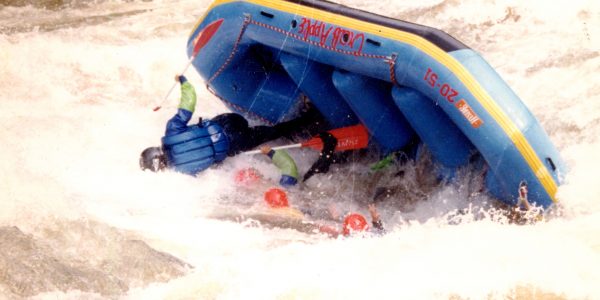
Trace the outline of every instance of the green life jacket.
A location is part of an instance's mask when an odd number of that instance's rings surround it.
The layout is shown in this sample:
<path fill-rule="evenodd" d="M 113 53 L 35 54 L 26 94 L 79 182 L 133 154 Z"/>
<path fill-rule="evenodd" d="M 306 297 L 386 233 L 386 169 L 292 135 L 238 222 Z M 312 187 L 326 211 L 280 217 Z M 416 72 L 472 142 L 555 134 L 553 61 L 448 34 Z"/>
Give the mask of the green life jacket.
<path fill-rule="evenodd" d="M 275 151 L 272 157 L 273 164 L 281 171 L 282 175 L 286 175 L 298 179 L 298 172 L 297 167 L 295 162 L 288 152 L 284 150 L 275 150 Z"/>

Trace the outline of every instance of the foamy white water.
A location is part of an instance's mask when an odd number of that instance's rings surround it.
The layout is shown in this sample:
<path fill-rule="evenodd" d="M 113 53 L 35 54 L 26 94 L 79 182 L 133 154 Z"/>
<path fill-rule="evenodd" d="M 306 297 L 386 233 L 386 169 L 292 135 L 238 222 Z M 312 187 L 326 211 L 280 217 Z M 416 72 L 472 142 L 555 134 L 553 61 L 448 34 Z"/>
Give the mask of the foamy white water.
<path fill-rule="evenodd" d="M 166 120 L 174 113 L 177 95 L 158 113 L 150 109 L 160 101 L 185 63 L 185 42 L 191 29 L 210 1 L 145 1 L 76 2 L 67 8 L 49 10 L 33 6 L 0 6 L 0 262 L 0 298 L 32 297 L 42 299 L 68 298 L 183 299 L 525 299 L 594 299 L 600 297 L 600 156 L 600 6 L 597 1 L 476 1 L 472 0 L 384 1 L 339 1 L 345 5 L 443 29 L 482 54 L 518 94 L 542 123 L 571 169 L 559 191 L 559 216 L 531 226 L 511 225 L 494 216 L 488 218 L 477 212 L 456 216 L 451 212 L 487 199 L 482 196 L 469 199 L 469 183 L 448 187 L 434 187 L 427 199 L 405 211 L 387 210 L 381 211 L 389 233 L 381 237 L 334 239 L 293 230 L 264 228 L 251 221 L 240 223 L 210 218 L 216 212 L 236 208 L 236 203 L 260 202 L 260 193 L 242 194 L 230 184 L 235 169 L 254 164 L 271 179 L 277 175 L 269 163 L 259 158 L 237 157 L 194 178 L 176 173 L 149 174 L 138 170 L 138 155 L 144 147 L 159 144 Z M 364 197 L 358 176 L 333 174 L 319 177 L 327 200 L 347 202 Z M 200 93 L 196 116 L 210 117 L 227 109 L 204 89 L 201 78 L 191 69 L 186 74 Z M 315 153 L 296 151 L 302 170 L 307 169 Z M 408 185 L 415 170 L 408 170 Z M 449 222 L 450 217 L 460 218 L 462 222 Z M 360 166 L 346 167 L 359 173 Z M 233 199 L 232 208 L 222 202 Z M 355 203 L 352 207 L 367 212 Z"/>

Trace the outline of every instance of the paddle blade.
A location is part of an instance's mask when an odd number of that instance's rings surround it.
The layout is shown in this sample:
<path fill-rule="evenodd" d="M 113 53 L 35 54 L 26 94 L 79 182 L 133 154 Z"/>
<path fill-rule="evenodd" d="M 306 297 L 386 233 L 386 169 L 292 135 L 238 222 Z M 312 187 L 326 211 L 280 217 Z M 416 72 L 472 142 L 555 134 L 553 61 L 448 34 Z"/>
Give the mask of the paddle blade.
<path fill-rule="evenodd" d="M 368 133 L 365 127 L 361 124 L 357 125 L 335 129 L 328 131 L 330 133 L 337 139 L 337 143 L 335 151 L 339 151 L 352 150 L 366 148 L 368 145 L 369 138 Z M 320 151 L 323 149 L 323 145 L 322 141 L 319 137 L 315 137 L 303 143 L 302 142 L 302 147 L 309 147 Z"/>
<path fill-rule="evenodd" d="M 194 48 L 192 53 L 192 57 L 193 57 L 197 56 L 198 52 L 204 47 L 217 31 L 223 22 L 224 19 L 221 18 L 211 23 L 204 28 L 197 36 L 194 42 Z"/>

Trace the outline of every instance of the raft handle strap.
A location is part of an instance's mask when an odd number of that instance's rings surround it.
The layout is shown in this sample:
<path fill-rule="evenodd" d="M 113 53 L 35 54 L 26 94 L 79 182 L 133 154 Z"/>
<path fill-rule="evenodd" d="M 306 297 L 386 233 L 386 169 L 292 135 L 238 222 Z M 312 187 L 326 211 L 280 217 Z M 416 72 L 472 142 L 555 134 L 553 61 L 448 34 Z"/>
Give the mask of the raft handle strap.
<path fill-rule="evenodd" d="M 270 13 L 263 11 L 262 11 L 259 13 L 263 16 L 270 18 L 274 18 L 274 15 Z"/>
<path fill-rule="evenodd" d="M 368 39 L 367 37 L 366 42 L 378 47 L 381 46 L 381 43 L 377 41 L 373 40 L 369 38 Z"/>
<path fill-rule="evenodd" d="M 547 157 L 546 160 L 550 166 L 552 170 L 552 171 L 556 171 L 556 166 L 553 161 L 550 157 Z"/>

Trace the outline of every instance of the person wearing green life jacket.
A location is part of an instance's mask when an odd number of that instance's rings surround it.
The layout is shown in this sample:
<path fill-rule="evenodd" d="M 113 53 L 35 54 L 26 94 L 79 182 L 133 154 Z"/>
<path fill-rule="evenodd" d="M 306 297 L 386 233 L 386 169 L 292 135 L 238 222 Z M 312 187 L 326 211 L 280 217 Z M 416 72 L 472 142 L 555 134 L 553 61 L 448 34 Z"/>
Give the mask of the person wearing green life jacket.
<path fill-rule="evenodd" d="M 379 202 L 396 194 L 399 190 L 399 186 L 382 186 L 374 187 L 374 185 L 379 185 L 382 178 L 384 174 L 383 170 L 387 169 L 393 166 L 401 166 L 405 164 L 408 158 L 404 152 L 400 151 L 396 151 L 389 154 L 379 161 L 371 165 L 370 169 L 372 176 L 370 187 L 369 189 L 372 190 L 373 195 L 372 199 L 373 203 Z M 396 170 L 393 176 L 396 177 L 404 177 L 404 170 Z"/>
<path fill-rule="evenodd" d="M 269 157 L 277 168 L 281 171 L 281 176 L 279 184 L 284 187 L 291 187 L 296 185 L 298 181 L 298 172 L 296 164 L 293 159 L 286 150 L 281 149 L 277 150 L 272 149 L 270 146 L 265 145 L 260 148 L 261 152 Z"/>

